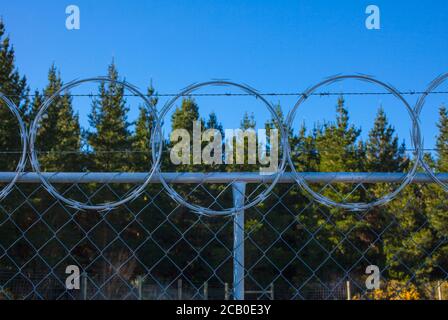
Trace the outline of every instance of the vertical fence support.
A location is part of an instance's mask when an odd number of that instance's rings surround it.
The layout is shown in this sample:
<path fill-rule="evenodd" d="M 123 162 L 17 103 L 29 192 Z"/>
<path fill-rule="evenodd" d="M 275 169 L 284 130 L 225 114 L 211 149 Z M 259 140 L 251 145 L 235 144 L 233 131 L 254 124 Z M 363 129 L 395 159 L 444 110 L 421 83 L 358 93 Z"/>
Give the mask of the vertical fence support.
<path fill-rule="evenodd" d="M 208 281 L 204 282 L 203 289 L 203 296 L 204 300 L 208 300 L 208 282 L 206 282 Z"/>
<path fill-rule="evenodd" d="M 234 216 L 234 233 L 233 256 L 233 300 L 244 300 L 244 230 L 244 211 L 238 211 Z M 240 207 L 244 205 L 246 184 L 242 182 L 236 182 L 232 184 L 233 198 L 233 203 L 234 207 Z"/>
<path fill-rule="evenodd" d="M 437 290 L 438 296 L 438 300 L 443 300 L 442 295 L 442 287 L 441 289 L 442 284 L 439 280 L 437 283 Z"/>
<path fill-rule="evenodd" d="M 351 290 L 350 281 L 347 280 L 346 282 L 346 286 L 347 300 L 351 300 Z"/>
<path fill-rule="evenodd" d="M 183 299 L 182 288 L 182 279 L 178 279 L 177 286 L 178 284 L 178 300 L 182 300 Z"/>
<path fill-rule="evenodd" d="M 271 300 L 274 300 L 275 299 L 274 292 L 274 283 L 271 283 L 270 288 L 270 296 Z"/>
<path fill-rule="evenodd" d="M 143 300 L 143 278 L 142 276 L 138 276 L 137 279 L 138 296 L 139 301 L 140 300 Z"/>
<path fill-rule="evenodd" d="M 225 283 L 224 286 L 224 300 L 229 300 L 229 287 L 228 283 Z"/>
<path fill-rule="evenodd" d="M 81 278 L 82 276 L 82 296 L 83 300 L 87 300 L 87 273 L 85 272 L 83 272 Z"/>

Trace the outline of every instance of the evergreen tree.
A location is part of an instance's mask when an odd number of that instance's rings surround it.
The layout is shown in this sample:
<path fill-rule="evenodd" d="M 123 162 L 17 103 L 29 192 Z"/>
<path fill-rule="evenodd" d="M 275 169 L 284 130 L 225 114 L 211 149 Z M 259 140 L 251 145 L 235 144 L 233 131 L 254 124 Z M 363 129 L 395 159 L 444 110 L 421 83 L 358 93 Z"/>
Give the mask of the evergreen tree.
<path fill-rule="evenodd" d="M 391 217 L 392 221 L 381 238 L 381 243 L 384 249 L 384 256 L 385 260 L 384 264 L 388 266 L 388 273 L 389 277 L 399 280 L 409 280 L 412 275 L 412 281 L 426 281 L 434 269 L 435 264 L 433 260 L 437 253 L 443 251 L 443 246 L 430 254 L 427 254 L 435 249 L 436 242 L 434 236 L 434 232 L 428 220 L 433 212 L 434 202 L 430 199 L 434 199 L 432 195 L 434 191 L 432 186 L 417 184 L 411 184 L 404 189 L 396 199 L 388 204 L 387 209 L 387 214 Z"/>
<path fill-rule="evenodd" d="M 88 142 L 93 149 L 95 154 L 94 163 L 96 170 L 111 171 L 126 171 L 131 165 L 129 162 L 129 152 L 131 147 L 132 141 L 131 133 L 129 129 L 131 124 L 127 121 L 127 114 L 129 109 L 126 105 L 126 101 L 124 97 L 124 90 L 123 86 L 115 82 L 110 82 L 106 84 L 102 82 L 99 87 L 99 98 L 93 101 L 91 114 L 89 115 L 90 125 L 96 130 L 87 134 Z M 119 80 L 118 70 L 113 62 L 108 69 L 108 77 L 113 80 Z"/>
<path fill-rule="evenodd" d="M 226 169 L 229 171 L 237 171 L 244 172 L 258 170 L 254 165 L 249 165 L 249 137 L 244 137 L 242 141 L 239 136 L 233 136 L 230 141 L 230 137 L 226 137 L 226 143 L 231 145 L 226 147 L 226 148 L 230 147 L 233 152 L 233 164 L 229 165 L 228 163 Z M 253 112 L 249 116 L 249 112 L 244 112 L 243 118 L 240 122 L 240 128 L 242 131 L 255 130 L 256 127 L 256 123 Z M 238 159 L 237 154 L 238 149 L 242 149 L 244 151 L 242 163 L 244 164 L 237 164 Z M 255 157 L 257 157 L 258 151 L 259 150 L 255 151 Z M 251 156 L 254 156 L 252 153 Z"/>
<path fill-rule="evenodd" d="M 433 187 L 431 194 L 433 195 L 431 204 L 430 219 L 431 224 L 438 234 L 439 237 L 448 237 L 448 204 L 446 200 L 445 191 L 438 187 Z M 439 120 L 437 125 L 439 129 L 439 133 L 436 140 L 437 154 L 436 170 L 439 172 L 448 172 L 448 114 L 445 106 L 441 106 L 439 112 Z M 444 250 L 448 250 L 447 246 Z"/>
<path fill-rule="evenodd" d="M 72 97 L 67 93 L 56 97 L 48 108 L 40 124 L 37 139 L 37 148 L 42 154 L 39 158 L 42 169 L 49 171 L 77 171 L 81 169 L 82 163 L 79 155 L 81 144 L 81 133 L 78 115 L 73 111 L 72 102 Z M 62 87 L 63 84 L 59 73 L 53 64 L 48 73 L 48 84 L 42 94 L 36 93 L 32 105 L 32 115 L 36 115 L 44 99 L 51 96 Z"/>
<path fill-rule="evenodd" d="M 93 150 L 89 162 L 89 167 L 99 171 L 114 172 L 126 172 L 133 169 L 131 150 L 133 139 L 130 129 L 131 123 L 126 119 L 129 109 L 125 97 L 125 88 L 119 82 L 119 74 L 113 61 L 108 68 L 108 78 L 113 81 L 100 83 L 98 97 L 94 99 L 89 117 L 89 124 L 95 130 L 87 132 L 86 137 L 89 145 Z M 89 200 L 96 203 L 102 203 L 117 200 L 136 186 L 125 184 L 108 184 L 108 188 L 103 188 L 104 184 L 90 185 L 89 194 L 95 194 Z M 119 264 L 121 257 L 129 256 L 128 249 L 122 247 L 108 256 L 109 263 L 99 263 L 97 272 L 107 277 L 112 271 L 109 264 Z M 133 217 L 125 207 L 121 207 L 109 214 L 108 219 L 112 225 L 117 225 L 129 222 Z M 111 236 L 111 229 L 105 227 L 98 230 L 99 244 L 103 249 L 107 244 Z M 137 235 L 130 227 L 127 241 L 137 241 Z M 130 258 L 129 263 L 135 263 L 134 258 Z M 92 219 L 89 215 L 86 219 Z"/>
<path fill-rule="evenodd" d="M 448 246 L 439 242 L 448 235 L 448 219 L 446 213 L 448 209 L 448 204 L 446 200 L 446 193 L 438 186 L 434 184 L 411 184 L 404 189 L 398 198 L 388 205 L 387 211 L 393 218 L 394 224 L 383 237 L 383 242 L 386 264 L 390 266 L 389 275 L 394 278 L 401 280 L 408 279 L 413 274 L 415 282 L 426 282 L 431 279 L 439 280 L 445 278 L 445 272 L 442 267 L 448 263 L 447 255 Z M 446 172 L 447 167 L 448 123 L 446 110 L 443 105 L 439 111 L 439 119 L 438 123 L 439 133 L 436 140 L 437 152 L 436 161 L 429 154 L 424 154 L 425 162 L 437 171 Z"/>
<path fill-rule="evenodd" d="M 445 272 L 444 268 L 448 263 L 448 245 L 445 241 L 440 244 L 440 239 L 448 239 L 448 203 L 446 199 L 446 191 L 437 185 L 432 184 L 425 187 L 425 192 L 423 197 L 426 210 L 424 218 L 429 221 L 429 228 L 424 228 L 432 230 L 430 234 L 427 230 L 426 241 L 430 244 L 426 247 L 437 248 L 432 252 L 430 257 L 424 258 L 429 261 L 425 266 L 425 271 L 430 272 L 432 277 L 438 280 L 445 278 Z M 437 124 L 439 131 L 436 142 L 437 154 L 437 160 L 432 162 L 436 172 L 448 173 L 448 115 L 446 107 L 442 105 L 439 110 L 439 120 Z M 429 235 L 431 235 L 431 242 L 429 242 Z M 431 164 L 427 159 L 424 160 Z"/>
<path fill-rule="evenodd" d="M 356 143 L 362 131 L 349 124 L 349 119 L 348 112 L 344 105 L 346 101 L 341 96 L 338 100 L 336 110 L 337 114 L 336 123 L 324 123 L 322 134 L 318 135 L 316 139 L 316 146 L 319 152 L 319 171 L 325 172 L 342 171 L 356 171 L 362 168 L 362 145 Z"/>
<path fill-rule="evenodd" d="M 436 142 L 437 154 L 437 169 L 441 172 L 448 172 L 448 113 L 446 108 L 443 104 L 439 110 L 439 120 L 437 125 L 439 132 Z"/>
<path fill-rule="evenodd" d="M 20 75 L 15 65 L 15 55 L 14 48 L 10 45 L 10 41 L 9 37 L 5 35 L 5 27 L 3 22 L 0 18 L 0 92 L 11 99 L 18 107 L 22 117 L 27 123 L 29 107 L 28 95 L 29 91 L 25 77 Z M 1 121 L 0 130 L 0 152 L 8 152 L 7 154 L 3 154 L 0 161 L 0 169 L 4 171 L 14 171 L 17 164 L 18 155 L 14 153 L 21 153 L 21 139 L 19 133 L 19 127 L 16 119 L 2 100 L 0 103 L 0 117 Z"/>
<path fill-rule="evenodd" d="M 182 100 L 181 106 L 176 109 L 172 116 L 171 122 L 173 130 L 178 129 L 186 129 L 192 136 L 193 130 L 193 122 L 199 120 L 201 121 L 201 126 L 203 129 L 204 125 L 203 121 L 200 117 L 199 108 L 196 102 L 191 98 L 187 98 Z"/>
<path fill-rule="evenodd" d="M 246 111 L 240 123 L 240 128 L 243 130 L 251 129 L 255 129 L 256 125 L 256 120 L 255 122 L 254 114 L 252 113 L 249 115 Z"/>
<path fill-rule="evenodd" d="M 369 133 L 369 137 L 366 146 L 366 154 L 365 165 L 368 172 L 402 172 L 407 168 L 409 161 L 405 154 L 405 148 L 404 141 L 400 146 L 398 143 L 398 138 L 395 134 L 394 128 L 389 124 L 385 113 L 382 107 L 380 107 L 375 118 L 374 125 Z M 365 229 L 361 231 L 363 240 L 367 244 L 371 244 L 371 249 L 368 256 L 373 260 L 383 263 L 385 258 L 383 250 L 384 240 L 388 238 L 389 234 L 382 232 L 394 222 L 394 215 L 390 208 L 384 207 L 375 207 L 364 214 L 362 218 L 366 223 Z M 363 190 L 367 190 L 366 201 L 371 201 L 382 197 L 391 192 L 397 187 L 396 184 L 376 184 L 372 185 L 365 185 Z M 386 247 L 386 251 L 390 250 Z"/>
<path fill-rule="evenodd" d="M 209 118 L 207 120 L 205 124 L 205 130 L 213 129 L 219 132 L 219 133 L 221 140 L 221 146 L 220 144 L 221 152 L 221 160 L 222 164 L 217 164 L 209 165 L 203 170 L 210 171 L 222 171 L 226 168 L 224 163 L 225 159 L 224 149 L 225 145 L 225 134 L 224 129 L 221 123 L 219 122 L 215 112 L 213 112 L 209 114 Z M 203 149 L 209 142 L 204 142 L 202 145 Z M 215 141 L 214 138 L 219 139 L 219 137 L 215 137 L 214 136 L 213 141 Z"/>
<path fill-rule="evenodd" d="M 193 98 L 186 98 L 182 100 L 181 106 L 176 108 L 171 118 L 171 127 L 173 131 L 177 129 L 182 129 L 186 130 L 189 134 L 190 140 L 190 165 L 178 165 L 174 166 L 170 163 L 162 164 L 166 167 L 169 167 L 176 171 L 204 171 L 204 167 L 201 165 L 193 165 L 193 146 L 193 126 L 194 122 L 198 121 L 200 122 L 201 132 L 203 132 L 205 126 L 204 121 L 200 116 L 199 107 Z M 168 149 L 166 152 L 170 152 L 171 148 L 176 142 L 167 141 Z M 169 160 L 169 154 L 165 157 L 165 159 Z"/>
<path fill-rule="evenodd" d="M 206 129 L 214 129 L 218 130 L 221 134 L 223 137 L 224 135 L 224 130 L 222 125 L 218 120 L 216 115 L 213 111 L 212 113 L 210 113 L 209 117 L 206 123 Z"/>
<path fill-rule="evenodd" d="M 316 143 L 316 139 L 317 135 L 321 133 L 319 128 L 316 126 L 311 134 L 307 134 L 307 129 L 304 123 L 300 127 L 297 135 L 294 135 L 290 138 L 291 154 L 295 167 L 296 171 L 301 172 L 309 172 L 316 171 L 318 166 L 318 153 Z"/>
<path fill-rule="evenodd" d="M 318 153 L 318 171 L 325 172 L 354 172 L 363 170 L 364 146 L 359 140 L 361 129 L 356 128 L 349 123 L 349 117 L 344 98 L 340 97 L 337 102 L 336 109 L 336 123 L 324 123 L 322 130 L 317 131 L 316 142 L 316 149 Z M 353 243 L 360 248 L 365 247 L 365 243 L 362 239 L 365 223 L 355 213 L 336 208 L 330 208 L 328 215 L 318 210 L 314 218 L 317 221 L 307 221 L 313 225 L 322 226 L 322 231 L 319 235 L 319 242 L 329 250 L 334 250 L 335 259 L 342 265 L 351 266 L 359 257 L 359 253 L 353 250 Z M 330 183 L 312 186 L 331 199 L 341 202 L 359 202 L 363 200 L 363 190 L 356 185 L 344 183 Z M 340 277 L 334 272 L 337 265 L 331 264 L 328 267 L 328 277 Z"/>
<path fill-rule="evenodd" d="M 280 119 L 280 123 L 278 123 L 277 119 L 273 116 L 270 117 L 272 118 L 265 123 L 265 128 L 267 132 L 268 137 L 269 135 L 269 130 L 273 129 L 274 128 L 279 129 L 280 125 L 284 125 L 284 116 L 280 103 L 277 103 L 274 107 L 275 112 L 279 119 Z M 285 130 L 289 136 L 292 136 L 293 130 L 292 132 L 292 128 L 285 128 Z"/>
<path fill-rule="evenodd" d="M 153 108 L 153 110 L 156 110 L 156 106 L 158 102 L 158 98 L 154 96 L 155 90 L 151 83 L 151 86 L 147 89 L 147 94 L 150 98 L 149 100 L 150 106 L 144 105 L 140 106 L 139 115 L 136 125 L 135 133 L 132 144 L 134 152 L 133 163 L 137 171 L 146 171 L 150 170 L 152 161 L 151 148 L 151 134 L 153 130 L 153 124 L 154 119 L 152 111 L 147 108 Z"/>
<path fill-rule="evenodd" d="M 405 150 L 404 141 L 399 147 L 398 142 L 398 138 L 395 134 L 394 128 L 389 124 L 383 108 L 380 108 L 375 119 L 373 127 L 369 134 L 369 138 L 366 145 L 366 169 L 370 172 L 401 172 L 407 165 L 408 160 L 405 156 Z"/>

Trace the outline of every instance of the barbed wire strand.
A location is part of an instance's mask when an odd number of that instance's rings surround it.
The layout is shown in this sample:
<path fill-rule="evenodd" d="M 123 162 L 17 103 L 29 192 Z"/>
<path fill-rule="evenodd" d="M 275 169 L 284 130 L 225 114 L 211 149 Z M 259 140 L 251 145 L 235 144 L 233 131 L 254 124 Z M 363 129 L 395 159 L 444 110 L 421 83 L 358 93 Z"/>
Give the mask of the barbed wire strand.
<path fill-rule="evenodd" d="M 255 94 L 247 93 L 235 93 L 229 92 L 227 93 L 193 93 L 187 94 L 165 93 L 155 93 L 151 95 L 147 94 L 138 95 L 136 94 L 123 94 L 122 97 L 141 97 L 142 95 L 146 97 L 175 97 L 179 96 L 188 97 L 202 97 L 225 96 L 255 96 Z M 394 95 L 389 92 L 316 92 L 308 95 L 309 96 L 337 96 L 344 95 L 342 96 L 382 95 Z M 423 94 L 428 95 L 439 95 L 448 94 L 448 91 L 435 91 L 431 92 L 410 90 L 408 91 L 397 91 L 398 94 L 403 95 L 419 95 Z M 271 93 L 267 92 L 258 94 L 258 96 L 302 96 L 306 93 L 294 92 L 273 92 Z M 104 95 L 93 93 L 72 94 L 66 93 L 72 97 L 90 97 L 113 96 L 115 95 Z M 49 97 L 53 94 L 48 95 L 42 94 L 43 95 L 29 94 L 24 95 L 3 95 L 9 98 L 30 97 L 34 97 L 38 96 L 43 97 Z"/>

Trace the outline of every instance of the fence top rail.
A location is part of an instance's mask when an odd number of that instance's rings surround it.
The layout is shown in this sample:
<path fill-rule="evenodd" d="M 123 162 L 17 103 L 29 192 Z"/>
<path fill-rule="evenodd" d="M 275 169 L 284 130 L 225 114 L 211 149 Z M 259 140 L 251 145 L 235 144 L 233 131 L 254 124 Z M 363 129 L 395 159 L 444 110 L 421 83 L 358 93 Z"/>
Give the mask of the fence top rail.
<path fill-rule="evenodd" d="M 151 179 L 151 183 L 160 183 L 160 174 L 169 183 L 177 184 L 202 183 L 229 183 L 234 182 L 257 183 L 271 183 L 276 175 L 263 175 L 257 172 L 212 172 L 206 173 L 186 172 L 182 173 L 178 172 L 170 172 L 168 173 L 155 174 Z M 149 174 L 138 172 L 44 172 L 43 175 L 52 183 L 143 183 Z M 405 174 L 401 173 L 377 172 L 368 173 L 366 172 L 304 172 L 300 174 L 308 183 L 399 183 L 405 178 Z M 40 177 L 34 172 L 25 172 L 20 174 L 17 183 L 40 183 Z M 432 183 L 433 179 L 425 173 L 417 173 L 414 177 L 412 183 Z M 15 172 L 0 172 L 0 183 L 8 183 L 15 177 Z M 289 172 L 284 172 L 277 183 L 294 183 L 294 178 L 293 174 Z M 448 182 L 448 173 L 440 173 L 435 176 L 444 182 Z"/>

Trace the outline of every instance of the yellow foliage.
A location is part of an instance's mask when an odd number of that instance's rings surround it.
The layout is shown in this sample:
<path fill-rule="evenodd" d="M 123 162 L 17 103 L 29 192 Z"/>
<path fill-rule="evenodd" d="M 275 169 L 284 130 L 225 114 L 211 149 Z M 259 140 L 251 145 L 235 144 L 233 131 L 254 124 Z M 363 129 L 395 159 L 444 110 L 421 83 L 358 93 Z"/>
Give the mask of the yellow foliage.
<path fill-rule="evenodd" d="M 411 284 L 404 284 L 394 280 L 389 282 L 384 288 L 376 289 L 364 296 L 366 299 L 377 300 L 420 300 L 420 295 L 415 285 Z M 354 299 L 360 300 L 362 298 L 359 296 L 355 296 Z"/>

